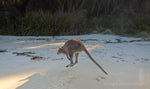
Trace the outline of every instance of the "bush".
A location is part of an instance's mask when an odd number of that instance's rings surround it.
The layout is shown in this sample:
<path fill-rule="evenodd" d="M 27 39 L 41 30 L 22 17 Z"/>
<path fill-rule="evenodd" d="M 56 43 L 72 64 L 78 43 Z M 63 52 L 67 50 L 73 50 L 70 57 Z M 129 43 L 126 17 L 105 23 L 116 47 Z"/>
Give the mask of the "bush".
<path fill-rule="evenodd" d="M 32 35 L 36 36 L 41 35 L 77 35 L 91 33 L 98 33 L 105 32 L 109 29 L 111 33 L 122 35 L 126 34 L 135 35 L 141 32 L 145 32 L 150 33 L 150 10 L 149 1 L 147 0 L 92 0 L 94 1 L 88 0 L 1 0 L 0 3 L 0 35 L 26 35 L 24 36 Z"/>
<path fill-rule="evenodd" d="M 40 10 L 38 11 L 37 11 L 25 12 L 27 13 L 23 16 L 18 16 L 15 22 L 10 25 L 9 25 L 5 28 L 2 29 L 6 29 L 1 32 L 1 34 L 14 35 L 28 36 L 35 35 L 33 36 L 46 35 L 53 35 L 51 36 L 58 35 L 69 35 L 86 34 L 91 32 L 91 31 L 90 27 L 89 27 L 87 19 L 86 20 L 85 16 L 81 16 L 81 14 L 69 14 L 65 13 L 61 14 L 53 14 L 49 12 L 44 12 Z"/>
<path fill-rule="evenodd" d="M 41 11 L 37 11 L 39 12 L 30 12 L 26 13 L 24 17 L 19 18 L 19 27 L 18 32 L 19 32 L 18 36 L 21 32 L 21 35 L 36 35 L 34 36 L 43 35 L 60 35 L 60 31 L 62 36 L 63 35 L 64 35 L 66 31 L 69 27 L 69 20 L 67 16 L 68 15 L 53 15 L 50 13 L 49 12 L 45 13 Z"/>

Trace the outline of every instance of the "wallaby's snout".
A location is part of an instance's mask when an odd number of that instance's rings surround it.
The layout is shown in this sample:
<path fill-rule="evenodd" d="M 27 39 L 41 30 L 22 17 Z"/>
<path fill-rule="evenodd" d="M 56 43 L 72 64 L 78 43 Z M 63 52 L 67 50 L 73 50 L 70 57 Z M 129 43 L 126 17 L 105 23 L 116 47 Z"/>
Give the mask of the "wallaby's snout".
<path fill-rule="evenodd" d="M 62 48 L 61 47 L 57 47 L 59 48 L 57 54 L 58 55 L 62 53 Z"/>
<path fill-rule="evenodd" d="M 58 55 L 61 53 L 57 52 L 57 56 Z"/>

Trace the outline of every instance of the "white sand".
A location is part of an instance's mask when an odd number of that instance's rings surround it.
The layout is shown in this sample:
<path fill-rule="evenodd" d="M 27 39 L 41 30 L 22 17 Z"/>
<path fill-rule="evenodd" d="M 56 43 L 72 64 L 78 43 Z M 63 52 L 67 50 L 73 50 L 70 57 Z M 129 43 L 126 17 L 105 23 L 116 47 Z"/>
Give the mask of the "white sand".
<path fill-rule="evenodd" d="M 108 41 L 113 42 L 117 42 L 116 38 L 122 41 L 140 40 L 140 38 L 133 38 L 114 36 L 110 35 L 92 34 L 93 35 L 69 36 L 61 36 L 53 37 L 27 37 L 5 36 L 0 36 L 0 50 L 6 50 L 9 52 L 0 53 L 0 89 L 150 89 L 150 42 L 139 42 L 125 43 L 127 42 L 121 43 L 111 43 L 107 44 L 104 42 Z M 105 75 L 87 56 L 84 52 L 79 55 L 79 63 L 74 66 L 70 68 L 65 67 L 69 62 L 64 55 L 57 55 L 57 47 L 63 45 L 66 40 L 72 38 L 77 38 L 81 39 L 86 46 L 90 53 L 97 62 L 107 71 L 109 75 Z M 31 60 L 30 61 L 31 57 L 23 56 L 17 56 L 12 52 L 19 52 L 17 53 L 28 52 L 34 52 L 37 54 L 29 54 L 35 56 L 40 56 L 45 58 L 45 60 Z"/>

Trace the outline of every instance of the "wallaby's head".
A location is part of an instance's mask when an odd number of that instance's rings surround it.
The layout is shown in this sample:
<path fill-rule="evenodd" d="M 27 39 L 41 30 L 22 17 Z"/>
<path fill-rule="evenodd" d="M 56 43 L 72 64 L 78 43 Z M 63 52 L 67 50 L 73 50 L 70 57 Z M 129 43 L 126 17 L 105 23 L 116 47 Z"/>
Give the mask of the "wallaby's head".
<path fill-rule="evenodd" d="M 64 51 L 62 47 L 57 47 L 59 48 L 57 54 L 58 55 L 62 53 L 64 53 Z"/>

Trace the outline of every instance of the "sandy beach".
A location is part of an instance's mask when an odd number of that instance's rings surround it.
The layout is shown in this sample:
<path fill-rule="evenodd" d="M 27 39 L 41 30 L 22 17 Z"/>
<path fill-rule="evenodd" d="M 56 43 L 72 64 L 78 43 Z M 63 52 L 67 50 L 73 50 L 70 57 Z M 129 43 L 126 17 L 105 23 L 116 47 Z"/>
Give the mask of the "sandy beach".
<path fill-rule="evenodd" d="M 0 36 L 0 89 L 150 89 L 150 41 L 145 41 L 140 38 L 135 38 L 123 37 L 111 35 L 95 34 L 90 35 L 70 36 L 57 36 L 53 37 L 49 36 L 41 36 L 37 37 L 31 36 Z M 58 47 L 61 47 L 69 38 L 77 38 L 82 40 L 91 55 L 108 73 L 108 75 L 105 75 L 88 57 L 84 52 L 79 55 L 79 63 L 72 67 L 66 68 L 65 66 L 69 64 L 69 62 L 65 55 L 57 55 Z"/>

